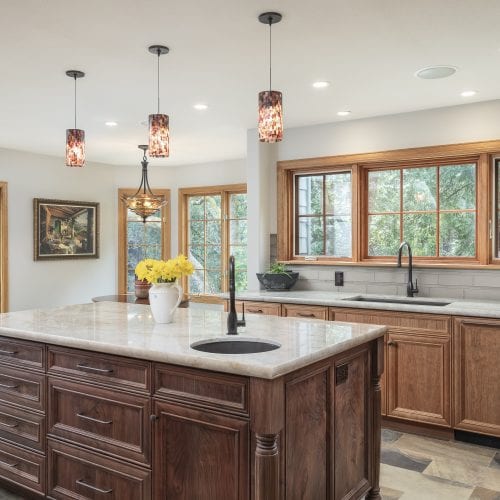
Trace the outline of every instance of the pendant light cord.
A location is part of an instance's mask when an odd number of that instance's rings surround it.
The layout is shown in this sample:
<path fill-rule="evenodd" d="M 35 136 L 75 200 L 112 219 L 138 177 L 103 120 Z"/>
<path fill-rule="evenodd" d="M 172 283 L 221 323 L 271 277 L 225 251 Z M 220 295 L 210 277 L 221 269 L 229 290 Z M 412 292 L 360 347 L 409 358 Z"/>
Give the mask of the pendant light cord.
<path fill-rule="evenodd" d="M 74 78 L 74 127 L 76 130 L 77 116 L 77 92 L 76 85 L 77 78 L 75 73 Z"/>
<path fill-rule="evenodd" d="M 271 85 L 272 79 L 272 19 L 273 18 L 269 17 L 269 81 L 270 79 L 269 87 L 270 93 L 272 89 L 272 83 Z"/>
<path fill-rule="evenodd" d="M 160 57 L 161 53 L 160 49 L 158 49 L 157 54 L 158 55 L 157 62 L 157 112 L 159 115 L 160 111 L 160 96 L 159 92 L 160 86 Z"/>

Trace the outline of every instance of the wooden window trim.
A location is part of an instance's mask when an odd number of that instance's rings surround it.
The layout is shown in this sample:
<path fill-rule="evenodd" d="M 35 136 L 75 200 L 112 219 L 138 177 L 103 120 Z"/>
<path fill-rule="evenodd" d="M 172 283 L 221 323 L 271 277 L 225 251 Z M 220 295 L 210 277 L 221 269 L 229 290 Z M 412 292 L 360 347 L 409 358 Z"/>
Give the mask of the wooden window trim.
<path fill-rule="evenodd" d="M 7 312 L 9 307 L 8 278 L 8 207 L 7 182 L 0 182 L 0 312 Z"/>
<path fill-rule="evenodd" d="M 222 262 L 227 264 L 229 256 L 229 219 L 225 220 L 223 214 L 229 213 L 229 196 L 232 194 L 247 193 L 247 187 L 246 183 L 224 185 L 205 186 L 182 188 L 178 189 L 178 244 L 179 252 L 188 255 L 188 213 L 187 200 L 189 196 L 204 195 L 212 195 L 217 194 L 221 195 L 221 211 L 223 215 L 221 234 L 222 248 Z M 185 293 L 185 297 L 194 302 L 215 303 L 223 303 L 222 299 L 208 294 L 197 294 L 189 295 Z M 221 270 L 223 274 L 222 283 L 222 291 L 227 291 L 228 287 L 228 278 L 225 272 L 224 265 Z M 187 277 L 182 277 L 182 286 L 184 291 L 188 291 L 188 282 Z"/>
<path fill-rule="evenodd" d="M 126 242 L 127 234 L 127 208 L 121 197 L 125 195 L 133 195 L 138 189 L 126 188 L 119 188 L 118 191 L 118 293 L 121 294 L 127 293 L 127 246 Z M 171 204 L 170 189 L 155 189 L 154 192 L 157 195 L 163 195 L 168 203 L 161 209 L 162 227 L 162 259 L 166 259 L 170 258 L 171 252 Z"/>
<path fill-rule="evenodd" d="M 388 169 L 396 167 L 416 167 L 448 162 L 452 163 L 472 161 L 477 163 L 477 188 L 476 208 L 477 212 L 476 237 L 477 253 L 476 258 L 415 258 L 415 267 L 440 268 L 500 269 L 500 258 L 496 259 L 489 229 L 490 220 L 494 224 L 493 199 L 493 158 L 500 150 L 500 140 L 488 141 L 405 149 L 379 152 L 282 161 L 277 163 L 278 261 L 292 264 L 321 265 L 344 265 L 389 267 L 394 265 L 396 258 L 381 258 L 365 257 L 363 249 L 367 248 L 366 235 L 367 220 L 364 215 L 366 211 L 366 172 L 371 169 Z M 329 171 L 340 168 L 346 169 L 346 165 L 352 168 L 353 202 L 353 256 L 350 260 L 319 257 L 315 260 L 294 257 L 294 200 L 293 191 L 295 175 Z"/>

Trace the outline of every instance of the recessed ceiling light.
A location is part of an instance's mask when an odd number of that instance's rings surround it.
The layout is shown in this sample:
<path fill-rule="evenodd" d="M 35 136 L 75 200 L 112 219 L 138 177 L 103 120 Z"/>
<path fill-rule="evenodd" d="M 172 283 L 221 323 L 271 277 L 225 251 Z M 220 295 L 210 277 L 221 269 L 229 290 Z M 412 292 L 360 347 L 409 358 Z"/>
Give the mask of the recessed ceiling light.
<path fill-rule="evenodd" d="M 117 122 L 113 121 L 109 121 L 105 122 L 105 125 L 109 127 L 113 127 L 117 126 Z"/>
<path fill-rule="evenodd" d="M 342 110 L 344 111 L 338 111 L 337 114 L 339 116 L 347 116 L 351 114 L 351 111 L 347 110 Z"/>
<path fill-rule="evenodd" d="M 331 85 L 330 82 L 326 81 L 317 81 L 312 84 L 312 86 L 315 88 L 320 89 L 329 87 Z"/>
<path fill-rule="evenodd" d="M 438 66 L 432 66 L 423 68 L 419 70 L 415 73 L 415 77 L 416 76 L 423 79 L 438 79 L 445 78 L 451 76 L 457 72 L 457 68 L 453 66 L 441 65 Z"/>
<path fill-rule="evenodd" d="M 471 97 L 477 94 L 477 91 L 471 90 L 467 90 L 460 93 L 462 94 L 459 94 L 463 97 Z"/>
<path fill-rule="evenodd" d="M 193 105 L 193 108 L 197 110 L 204 110 L 208 109 L 208 105 L 202 103 L 198 103 L 198 104 Z"/>

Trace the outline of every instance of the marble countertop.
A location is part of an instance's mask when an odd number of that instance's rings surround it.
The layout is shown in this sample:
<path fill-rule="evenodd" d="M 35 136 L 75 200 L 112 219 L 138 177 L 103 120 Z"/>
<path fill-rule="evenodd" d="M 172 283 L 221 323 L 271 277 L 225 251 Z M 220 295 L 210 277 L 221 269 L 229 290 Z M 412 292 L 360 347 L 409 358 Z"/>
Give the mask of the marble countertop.
<path fill-rule="evenodd" d="M 371 294 L 349 293 L 342 293 L 327 291 L 285 291 L 279 292 L 260 291 L 256 292 L 239 292 L 235 295 L 237 300 L 244 300 L 298 304 L 318 305 L 338 307 L 386 310 L 404 312 L 413 312 L 459 316 L 468 316 L 500 318 L 500 302 L 488 301 L 476 301 L 431 297 L 419 297 L 409 298 L 402 296 L 391 296 Z M 397 300 L 411 300 L 427 302 L 449 302 L 449 305 L 443 306 L 386 303 L 352 300 L 360 296 L 367 298 Z M 221 294 L 221 298 L 228 298 L 228 294 Z"/>
<path fill-rule="evenodd" d="M 368 325 L 271 316 L 247 315 L 247 323 L 236 338 L 268 339 L 282 344 L 279 349 L 263 353 L 230 355 L 203 353 L 190 348 L 190 344 L 205 339 L 225 337 L 227 314 L 221 311 L 202 309 L 177 309 L 173 324 L 156 324 L 152 318 L 149 306 L 134 304 L 107 302 L 90 303 L 49 309 L 38 309 L 0 314 L 0 335 L 82 349 L 229 373 L 272 379 L 379 337 L 386 331 L 385 326 Z"/>

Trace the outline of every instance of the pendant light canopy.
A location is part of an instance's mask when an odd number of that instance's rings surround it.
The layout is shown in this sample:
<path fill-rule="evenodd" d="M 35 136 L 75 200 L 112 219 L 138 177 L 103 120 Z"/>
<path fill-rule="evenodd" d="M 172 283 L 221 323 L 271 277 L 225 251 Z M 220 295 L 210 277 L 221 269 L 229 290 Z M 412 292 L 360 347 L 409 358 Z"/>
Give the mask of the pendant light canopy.
<path fill-rule="evenodd" d="M 122 200 L 124 201 L 128 208 L 143 219 L 145 223 L 147 218 L 156 212 L 167 203 L 164 196 L 158 195 L 154 195 L 149 185 L 147 168 L 148 164 L 146 153 L 148 149 L 148 145 L 140 145 L 137 147 L 143 151 L 142 166 L 142 175 L 140 185 L 136 193 L 130 196 L 122 196 Z"/>
<path fill-rule="evenodd" d="M 165 114 L 160 114 L 160 99 L 159 95 L 160 91 L 160 56 L 169 52 L 169 48 L 161 45 L 153 45 L 148 48 L 149 52 L 156 54 L 158 59 L 157 70 L 157 114 L 149 114 L 149 151 L 150 157 L 159 158 L 169 157 L 169 138 L 170 134 L 169 129 L 169 116 Z"/>
<path fill-rule="evenodd" d="M 283 137 L 283 117 L 282 92 L 272 90 L 272 36 L 271 38 L 272 25 L 280 22 L 282 18 L 281 14 L 274 12 L 267 12 L 260 15 L 258 18 L 260 22 L 269 25 L 269 90 L 260 92 L 259 95 L 259 119 L 258 123 L 259 139 L 262 142 L 273 143 L 281 141 Z"/>
<path fill-rule="evenodd" d="M 74 129 L 66 129 L 66 152 L 65 156 L 66 160 L 66 166 L 73 167 L 83 167 L 85 164 L 85 130 L 77 129 L 76 124 L 77 107 L 76 90 L 76 83 L 77 79 L 85 77 L 85 73 L 77 70 L 66 71 L 66 75 L 74 79 Z"/>

